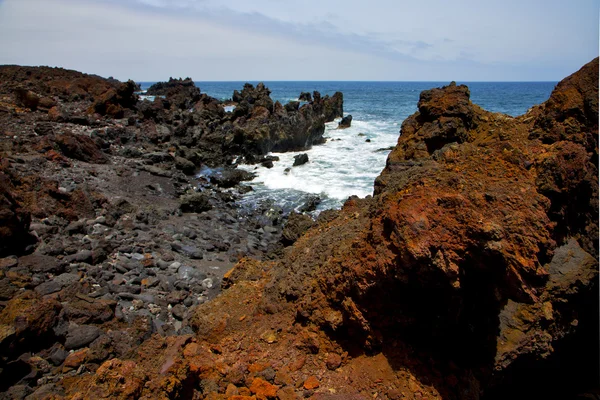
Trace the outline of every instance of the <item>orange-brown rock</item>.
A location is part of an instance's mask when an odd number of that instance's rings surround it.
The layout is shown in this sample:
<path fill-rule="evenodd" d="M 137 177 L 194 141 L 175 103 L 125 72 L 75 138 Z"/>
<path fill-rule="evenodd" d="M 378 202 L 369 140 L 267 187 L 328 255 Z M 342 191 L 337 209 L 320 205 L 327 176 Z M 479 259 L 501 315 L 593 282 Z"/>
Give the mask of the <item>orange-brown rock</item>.
<path fill-rule="evenodd" d="M 76 369 L 80 366 L 85 362 L 89 352 L 89 348 L 85 348 L 74 352 L 68 355 L 64 362 L 63 367 L 63 372 L 68 372 L 69 370 Z"/>
<path fill-rule="evenodd" d="M 252 393 L 259 399 L 269 399 L 276 398 L 277 394 L 278 387 L 271 384 L 263 379 L 259 378 L 255 378 L 249 388 Z"/>
<path fill-rule="evenodd" d="M 310 376 L 304 381 L 303 385 L 304 389 L 308 390 L 312 390 L 316 389 L 320 387 L 320 383 L 318 379 L 314 376 Z"/>
<path fill-rule="evenodd" d="M 15 354 L 20 354 L 26 349 L 30 351 L 43 348 L 54 342 L 56 338 L 53 329 L 57 321 L 62 307 L 60 303 L 52 299 L 42 299 L 31 291 L 27 291 L 22 294 L 11 299 L 0 313 L 0 325 L 4 327 L 1 331 L 6 332 L 1 335 L 0 347 L 4 355 Z"/>

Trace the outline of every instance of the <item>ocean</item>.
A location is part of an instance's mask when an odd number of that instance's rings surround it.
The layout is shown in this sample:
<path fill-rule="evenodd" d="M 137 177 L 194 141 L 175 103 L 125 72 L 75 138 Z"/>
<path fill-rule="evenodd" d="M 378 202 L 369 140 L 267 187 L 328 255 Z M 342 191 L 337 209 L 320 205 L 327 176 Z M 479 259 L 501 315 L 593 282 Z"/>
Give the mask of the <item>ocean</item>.
<path fill-rule="evenodd" d="M 268 201 L 283 208 L 284 212 L 300 208 L 309 198 L 317 196 L 321 201 L 315 213 L 325 209 L 339 208 L 348 197 L 353 195 L 364 197 L 372 194 L 374 181 L 384 167 L 390 147 L 396 145 L 403 120 L 416 111 L 420 91 L 443 86 L 449 82 L 303 82 L 263 82 L 271 91 L 271 97 L 284 104 L 292 100 L 298 100 L 299 93 L 317 90 L 324 96 L 340 91 L 344 94 L 344 115 L 351 114 L 353 118 L 351 128 L 336 130 L 338 121 L 327 124 L 324 136 L 328 141 L 307 151 L 273 154 L 281 159 L 270 169 L 260 166 L 241 166 L 256 173 L 257 177 L 249 183 L 254 190 L 245 195 L 241 203 L 244 207 L 255 207 L 257 203 Z M 522 115 L 532 106 L 547 100 L 557 82 L 456 82 L 466 84 L 470 89 L 472 101 L 487 110 L 514 116 Z M 230 99 L 234 90 L 241 90 L 245 82 L 195 82 L 202 92 L 222 100 Z M 306 153 L 310 159 L 307 164 L 291 168 L 295 155 Z M 143 90 L 154 82 L 141 82 Z"/>

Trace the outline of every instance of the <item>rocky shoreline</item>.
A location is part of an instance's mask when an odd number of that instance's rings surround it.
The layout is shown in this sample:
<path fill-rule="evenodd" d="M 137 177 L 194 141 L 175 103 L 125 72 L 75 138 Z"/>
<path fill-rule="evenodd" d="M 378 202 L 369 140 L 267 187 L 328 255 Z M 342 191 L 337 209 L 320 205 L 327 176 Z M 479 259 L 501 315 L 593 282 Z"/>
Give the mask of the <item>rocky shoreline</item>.
<path fill-rule="evenodd" d="M 251 174 L 235 167 L 240 162 L 269 165 L 268 152 L 306 149 L 323 141 L 324 123 L 343 116 L 343 95 L 300 94 L 306 104 L 273 102 L 265 85 L 246 85 L 225 104 L 204 94 L 188 80 L 173 79 L 150 90 L 156 100 L 138 100 L 134 81 L 123 83 L 64 69 L 0 66 L 0 391 L 5 399 L 79 398 L 313 399 L 430 399 L 563 398 L 592 391 L 598 378 L 598 58 L 558 84 L 548 101 L 518 118 L 485 111 L 470 102 L 468 87 L 453 84 L 421 93 L 418 112 L 403 122 L 401 136 L 376 182 L 373 198 L 350 198 L 340 211 L 324 211 L 316 221 L 304 214 L 285 215 L 274 203 L 250 211 L 236 205 Z M 211 171 L 196 179 L 200 167 Z"/>
<path fill-rule="evenodd" d="M 165 336 L 193 333 L 189 325 L 190 309 L 218 295 L 223 276 L 241 257 L 274 258 L 284 248 L 281 239 L 286 217 L 278 206 L 264 203 L 253 210 L 241 209 L 235 202 L 251 187 L 238 185 L 253 175 L 234 167 L 233 159 L 263 163 L 267 151 L 305 149 L 323 140 L 324 120 L 342 115 L 342 97 L 320 99 L 302 106 L 273 103 L 265 86 L 246 85 L 241 92 L 234 92 L 235 113 L 226 113 L 221 102 L 202 93 L 185 79 L 166 82 L 155 101 L 138 100 L 134 82 L 123 83 L 61 69 L 0 66 L 1 180 L 0 280 L 1 336 L 0 388 L 10 398 L 23 398 L 38 388 L 96 368 L 107 358 L 131 356 L 137 347 L 154 333 Z M 212 173 L 195 178 L 200 167 L 211 166 Z M 299 233 L 286 232 L 286 244 Z"/>

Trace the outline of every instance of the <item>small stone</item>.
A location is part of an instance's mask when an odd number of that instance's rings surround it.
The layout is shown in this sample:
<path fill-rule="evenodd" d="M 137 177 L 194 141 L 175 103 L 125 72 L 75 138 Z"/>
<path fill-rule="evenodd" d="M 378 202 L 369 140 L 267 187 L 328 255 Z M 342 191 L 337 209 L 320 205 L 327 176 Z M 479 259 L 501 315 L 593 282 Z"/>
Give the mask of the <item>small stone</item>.
<path fill-rule="evenodd" d="M 313 390 L 319 387 L 320 386 L 320 382 L 318 380 L 315 376 L 311 376 L 305 380 L 303 385 L 304 389 L 309 390 Z"/>
<path fill-rule="evenodd" d="M 144 304 L 144 302 L 143 301 L 138 299 L 134 299 L 132 302 L 133 307 L 137 310 L 143 308 Z"/>
<path fill-rule="evenodd" d="M 255 378 L 252 383 L 250 387 L 251 393 L 256 395 L 259 398 L 276 398 L 278 389 L 277 386 L 271 384 L 261 378 Z"/>
<path fill-rule="evenodd" d="M 341 363 L 342 363 L 342 359 L 339 355 L 334 353 L 330 353 L 327 357 L 326 361 L 326 365 L 329 370 L 334 370 L 340 367 Z"/>
<path fill-rule="evenodd" d="M 185 316 L 186 312 L 186 308 L 182 305 L 180 304 L 176 304 L 171 310 L 171 311 L 174 317 L 179 320 L 183 320 Z"/>
<path fill-rule="evenodd" d="M 83 349 L 79 350 L 68 355 L 64 362 L 63 367 L 63 373 L 73 369 L 77 369 L 77 368 L 84 363 L 87 357 L 89 351 L 88 347 Z"/>

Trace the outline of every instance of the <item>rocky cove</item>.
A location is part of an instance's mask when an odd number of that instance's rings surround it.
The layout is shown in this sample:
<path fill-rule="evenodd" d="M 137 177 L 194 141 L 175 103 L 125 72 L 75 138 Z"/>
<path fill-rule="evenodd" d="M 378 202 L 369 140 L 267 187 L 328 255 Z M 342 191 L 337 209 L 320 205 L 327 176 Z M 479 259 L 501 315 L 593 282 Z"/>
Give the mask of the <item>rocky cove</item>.
<path fill-rule="evenodd" d="M 373 197 L 348 199 L 342 209 L 322 212 L 316 220 L 305 214 L 285 214 L 272 202 L 248 211 L 237 206 L 252 174 L 235 166 L 239 163 L 268 165 L 276 160 L 267 153 L 303 150 L 323 142 L 324 124 L 343 116 L 343 95 L 300 94 L 304 102 L 274 103 L 266 86 L 245 84 L 226 104 L 201 92 L 190 79 L 172 79 L 147 90 L 153 101 L 138 99 L 136 85 L 56 68 L 0 66 L 0 391 L 9 399 L 79 398 L 283 399 L 435 399 L 566 398 L 593 393 L 598 383 L 598 58 L 558 84 L 549 100 L 517 118 L 485 111 L 471 102 L 468 87 L 455 84 L 421 93 L 417 112 L 402 123 L 401 135 L 376 183 Z M 203 168 L 214 173 L 195 176 Z"/>

